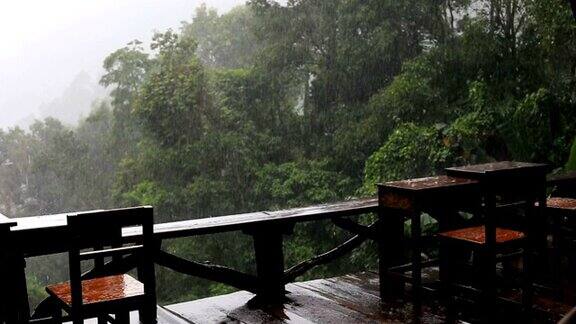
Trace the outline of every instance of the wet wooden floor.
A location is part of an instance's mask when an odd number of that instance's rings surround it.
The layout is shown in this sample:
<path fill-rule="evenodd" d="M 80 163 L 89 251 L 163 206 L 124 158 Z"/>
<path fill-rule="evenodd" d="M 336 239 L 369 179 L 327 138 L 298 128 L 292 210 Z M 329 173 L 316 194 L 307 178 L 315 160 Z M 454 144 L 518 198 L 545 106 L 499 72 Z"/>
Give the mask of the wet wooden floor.
<path fill-rule="evenodd" d="M 164 308 L 171 314 L 190 323 L 340 323 L 405 323 L 412 322 L 413 317 L 412 305 L 401 301 L 384 305 L 380 303 L 377 274 L 372 273 L 365 273 L 357 275 L 350 275 L 334 278 L 295 283 L 287 285 L 287 302 L 282 306 L 268 307 L 261 309 L 250 309 L 246 304 L 254 295 L 245 291 L 167 306 Z M 427 307 L 421 318 L 421 323 L 442 323 L 445 319 L 439 314 L 435 314 Z"/>
<path fill-rule="evenodd" d="M 378 277 L 374 272 L 352 275 L 287 284 L 288 300 L 283 306 L 273 306 L 257 309 L 248 308 L 247 303 L 254 295 L 244 291 L 162 307 L 159 316 L 159 323 L 321 323 L 445 323 L 445 317 L 443 308 L 435 297 L 425 299 L 420 315 L 416 316 L 409 297 L 404 297 L 395 301 L 380 302 L 378 288 Z M 571 308 L 567 305 L 553 304 L 548 300 L 537 299 L 538 309 L 545 305 L 547 313 L 534 316 L 532 323 L 554 323 Z M 460 323 L 474 322 L 473 317 Z M 513 316 L 513 312 L 507 312 Z"/>
<path fill-rule="evenodd" d="M 378 276 L 374 273 L 363 273 L 296 283 L 287 285 L 288 299 L 284 305 L 257 309 L 248 308 L 247 303 L 255 295 L 244 291 L 166 306 L 158 306 L 158 324 L 218 323 L 334 323 L 338 324 L 355 323 L 445 323 L 444 308 L 432 294 L 424 298 L 421 315 L 415 316 L 410 296 L 400 297 L 394 301 L 381 302 L 378 290 Z M 507 318 L 501 317 L 502 322 L 511 323 L 555 323 L 571 309 L 570 305 L 553 301 L 538 295 L 535 301 L 537 310 L 530 321 L 517 321 L 517 316 L 511 308 L 497 309 L 496 312 Z M 461 309 L 460 323 L 475 323 L 474 316 L 470 317 L 470 309 L 477 310 L 478 306 L 473 305 Z M 425 281 L 434 281 L 438 270 L 428 270 L 423 273 Z M 137 312 L 131 312 L 131 323 L 139 323 Z M 507 298 L 518 299 L 511 290 Z M 85 321 L 96 324 L 96 319 Z"/>

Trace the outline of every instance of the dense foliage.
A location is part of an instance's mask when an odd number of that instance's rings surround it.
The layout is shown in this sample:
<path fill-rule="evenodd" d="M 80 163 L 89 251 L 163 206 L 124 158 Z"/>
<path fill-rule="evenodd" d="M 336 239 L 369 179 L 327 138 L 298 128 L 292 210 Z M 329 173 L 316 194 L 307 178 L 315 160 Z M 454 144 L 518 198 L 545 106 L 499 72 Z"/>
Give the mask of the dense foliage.
<path fill-rule="evenodd" d="M 137 40 L 111 54 L 104 62 L 105 73 L 100 82 L 111 90 L 109 100 L 98 103 L 92 113 L 74 130 L 53 119 L 36 122 L 27 132 L 18 128 L 0 132 L 0 208 L 4 214 L 16 216 L 144 204 L 154 205 L 158 222 L 319 203 L 373 194 L 376 182 L 435 174 L 448 165 L 506 159 L 547 162 L 562 169 L 573 151 L 568 167 L 576 168 L 576 145 L 571 145 L 576 134 L 576 27 L 566 1 L 532 0 L 368 0 L 289 0 L 285 6 L 269 0 L 254 0 L 223 15 L 201 5 L 191 21 L 178 30 L 156 34 L 149 52 Z M 245 271 L 254 271 L 251 241 L 240 233 L 165 242 L 164 248 L 186 257 L 226 264 Z M 324 222 L 301 225 L 286 243 L 287 265 L 334 246 L 347 236 Z M 161 270 L 158 275 L 161 303 L 225 292 L 229 288 Z M 310 273 L 310 277 L 373 267 L 373 251 L 367 245 L 348 258 Z M 29 263 L 31 288 L 65 277 L 61 260 L 34 260 Z"/>

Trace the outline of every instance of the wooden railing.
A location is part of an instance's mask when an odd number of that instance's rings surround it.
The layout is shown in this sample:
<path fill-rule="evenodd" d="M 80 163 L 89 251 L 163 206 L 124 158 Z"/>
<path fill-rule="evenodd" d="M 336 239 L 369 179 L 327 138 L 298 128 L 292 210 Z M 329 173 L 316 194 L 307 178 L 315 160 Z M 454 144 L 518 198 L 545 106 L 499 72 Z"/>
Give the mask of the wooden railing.
<path fill-rule="evenodd" d="M 154 228 L 154 235 L 158 245 L 154 259 L 156 264 L 184 274 L 198 277 L 221 283 L 257 294 L 250 302 L 257 305 L 263 301 L 267 302 L 283 300 L 285 292 L 284 286 L 318 265 L 325 264 L 353 250 L 368 238 L 375 238 L 375 224 L 365 226 L 343 217 L 372 213 L 378 210 L 378 199 L 362 199 L 331 204 L 277 211 L 266 211 L 157 224 Z M 231 231 L 239 231 L 253 237 L 256 263 L 256 275 L 244 273 L 228 267 L 184 259 L 161 249 L 162 240 L 222 233 Z M 337 226 L 354 233 L 352 237 L 326 252 L 286 269 L 284 263 L 283 239 L 285 235 L 290 234 L 297 223 L 329 219 Z M 61 215 L 51 215 L 28 220 L 22 219 L 14 230 L 21 233 L 20 238 L 21 246 L 27 246 L 25 256 L 30 256 L 56 252 L 64 249 L 66 243 L 65 226 L 65 217 Z M 136 259 L 126 258 L 120 261 L 111 261 L 97 272 L 93 270 L 84 274 L 85 278 L 120 272 L 128 272 L 136 265 Z M 39 235 L 50 232 L 60 232 L 60 238 L 43 247 L 33 246 L 27 242 L 34 236 L 37 243 Z M 52 300 L 46 298 L 35 310 L 33 318 L 49 316 L 52 309 Z M 141 234 L 140 229 L 128 228 L 123 231 L 123 236 L 137 240 Z"/>

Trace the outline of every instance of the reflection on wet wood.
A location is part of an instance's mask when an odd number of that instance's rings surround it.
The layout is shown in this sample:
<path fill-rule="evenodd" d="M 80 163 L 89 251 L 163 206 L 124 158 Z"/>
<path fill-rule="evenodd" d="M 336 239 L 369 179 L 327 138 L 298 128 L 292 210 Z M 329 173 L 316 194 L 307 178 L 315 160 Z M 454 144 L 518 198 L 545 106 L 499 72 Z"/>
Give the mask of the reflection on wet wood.
<path fill-rule="evenodd" d="M 486 244 L 485 230 L 485 226 L 475 226 L 477 227 L 472 227 L 455 230 L 441 233 L 439 235 L 443 237 L 461 240 L 466 241 L 477 244 Z M 524 238 L 525 235 L 522 232 L 508 229 L 500 228 L 496 228 L 496 243 L 504 243 Z"/>
<path fill-rule="evenodd" d="M 410 190 L 425 190 L 437 188 L 442 188 L 455 186 L 459 186 L 471 184 L 477 184 L 478 182 L 474 180 L 466 178 L 453 177 L 441 175 L 443 176 L 440 176 L 421 178 L 412 179 L 397 181 L 388 182 L 383 185 L 390 187 L 401 189 Z"/>
<path fill-rule="evenodd" d="M 464 166 L 447 168 L 446 170 L 450 173 L 471 174 L 473 173 L 482 174 L 500 172 L 512 172 L 516 170 L 530 170 L 530 169 L 546 171 L 549 167 L 545 164 L 523 162 L 509 161 L 499 161 L 501 162 L 496 162 L 480 164 L 468 165 Z"/>
<path fill-rule="evenodd" d="M 356 215 L 364 213 L 369 213 L 377 211 L 378 206 L 378 202 L 376 198 L 362 199 L 336 203 L 277 211 L 258 212 L 226 216 L 214 217 L 167 223 L 156 224 L 154 228 L 155 237 L 164 239 L 168 238 L 226 232 L 227 231 L 243 230 L 251 226 L 266 225 L 277 223 L 301 222 L 332 218 L 332 217 Z M 126 229 L 123 235 L 130 236 L 140 235 L 138 229 Z"/>
<path fill-rule="evenodd" d="M 388 208 L 392 208 L 404 210 L 412 210 L 412 199 L 395 193 L 389 192 L 388 193 L 384 193 L 380 195 L 379 199 L 379 203 L 383 206 Z"/>
<path fill-rule="evenodd" d="M 379 282 L 377 273 L 368 272 L 352 275 L 287 284 L 288 298 L 285 304 L 265 306 L 258 309 L 250 309 L 245 305 L 255 295 L 245 291 L 172 305 L 164 306 L 168 311 L 192 323 L 351 323 L 410 323 L 417 319 L 419 323 L 442 323 L 446 322 L 444 306 L 436 295 L 429 295 L 424 299 L 421 315 L 417 316 L 410 300 L 397 296 L 392 300 L 380 300 L 379 295 Z M 537 297 L 534 316 L 535 323 L 556 323 L 571 307 L 556 302 L 553 306 L 550 300 L 542 297 Z M 514 322 L 513 318 L 519 314 L 509 308 L 494 310 L 501 312 L 508 322 Z M 477 305 L 472 304 L 462 307 L 463 314 L 471 318 L 478 315 L 473 313 L 478 311 Z M 519 298 L 518 292 L 512 291 L 504 295 L 509 298 L 515 300 Z M 435 271 L 431 276 L 436 276 Z"/>
<path fill-rule="evenodd" d="M 576 199 L 572 198 L 551 197 L 553 198 L 547 198 L 547 203 L 546 207 L 549 208 L 560 209 L 571 210 L 575 210 L 576 212 Z"/>
<path fill-rule="evenodd" d="M 408 212 L 412 212 L 417 209 L 422 208 L 426 209 L 437 208 L 445 209 L 448 208 L 455 208 L 459 206 L 471 206 L 475 205 L 475 201 L 480 197 L 480 190 L 479 181 L 473 179 L 447 176 L 440 176 L 394 181 L 378 184 L 378 191 L 379 203 L 381 207 L 389 208 Z"/>
<path fill-rule="evenodd" d="M 258 309 L 250 309 L 245 305 L 254 295 L 247 292 L 241 292 L 173 305 L 165 307 L 170 311 L 179 315 L 194 323 L 347 323 L 404 323 L 411 322 L 413 318 L 412 304 L 404 302 L 398 302 L 382 303 L 378 295 L 378 282 L 377 275 L 373 273 L 365 273 L 328 279 L 321 279 L 287 285 L 288 295 L 288 301 L 283 305 L 269 306 Z M 422 316 L 422 323 L 441 323 L 443 319 L 442 314 L 433 313 L 438 308 L 425 308 L 425 312 Z"/>
<path fill-rule="evenodd" d="M 129 275 L 125 274 L 86 280 L 82 282 L 82 290 L 83 304 L 92 304 L 117 300 L 138 296 L 142 296 L 144 292 L 143 284 Z M 72 300 L 71 293 L 70 284 L 67 282 L 48 286 L 46 289 L 48 293 L 60 299 L 68 305 L 71 305 Z"/>
<path fill-rule="evenodd" d="M 166 223 L 155 224 L 154 233 L 156 237 L 162 239 L 242 230 L 250 226 L 276 223 L 281 222 L 298 222 L 318 220 L 341 216 L 348 216 L 376 212 L 378 207 L 378 202 L 376 198 L 368 198 L 292 209 L 277 211 L 267 211 L 246 213 L 234 215 L 211 217 Z M 52 234 L 60 228 L 66 228 L 66 216 L 71 213 L 58 214 L 17 218 L 11 219 L 18 224 L 11 230 L 22 232 L 20 235 L 30 233 L 30 237 L 41 235 L 48 232 Z M 122 231 L 125 236 L 139 236 L 142 232 L 137 228 L 127 228 Z"/>

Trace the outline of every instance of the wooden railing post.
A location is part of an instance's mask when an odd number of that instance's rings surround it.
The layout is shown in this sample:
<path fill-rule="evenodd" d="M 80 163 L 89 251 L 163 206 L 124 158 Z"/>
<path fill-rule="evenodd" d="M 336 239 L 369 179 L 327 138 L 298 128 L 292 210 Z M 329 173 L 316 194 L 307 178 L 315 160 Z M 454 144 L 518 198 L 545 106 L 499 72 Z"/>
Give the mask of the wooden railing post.
<path fill-rule="evenodd" d="M 6 253 L 6 248 L 8 245 L 7 239 L 10 230 L 10 226 L 5 223 L 0 223 L 0 274 L 1 278 L 7 278 L 8 273 L 7 268 L 9 266 L 8 259 Z M 7 304 L 8 302 L 8 296 L 4 293 L 0 293 L 0 323 L 4 323 L 7 321 L 9 308 Z M 8 284 L 6 281 L 1 284 Z M 3 286 L 3 291 L 5 288 Z"/>
<path fill-rule="evenodd" d="M 26 263 L 24 257 L 14 245 L 11 233 L 9 229 L 17 224 L 14 222 L 3 220 L 0 224 L 0 276 L 6 280 L 2 285 L 2 291 L 0 294 L 0 323 L 27 323 L 29 320 L 29 308 L 25 272 Z"/>
<path fill-rule="evenodd" d="M 262 225 L 243 231 L 247 234 L 253 236 L 254 244 L 257 275 L 259 284 L 257 295 L 252 303 L 255 304 L 280 302 L 284 300 L 285 292 L 285 287 L 283 278 L 284 270 L 283 236 L 292 232 L 294 224 L 276 224 L 272 225 Z"/>

